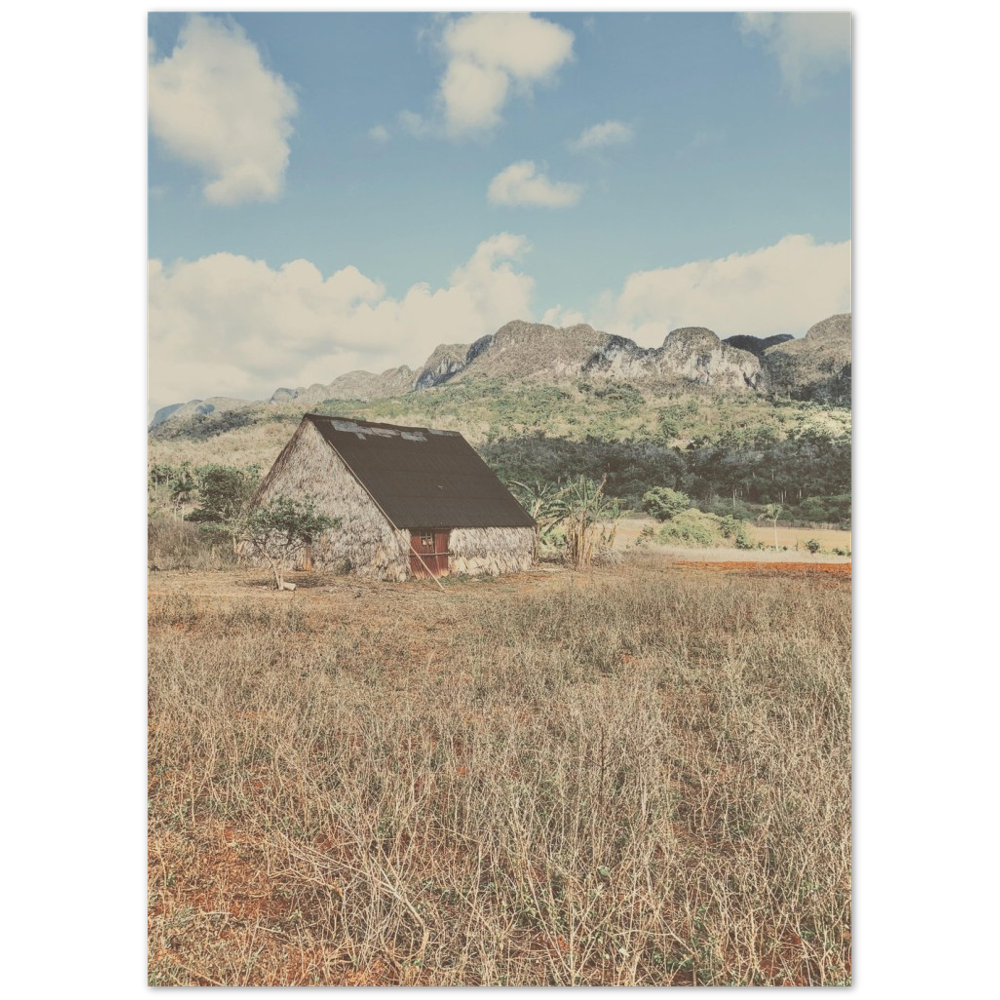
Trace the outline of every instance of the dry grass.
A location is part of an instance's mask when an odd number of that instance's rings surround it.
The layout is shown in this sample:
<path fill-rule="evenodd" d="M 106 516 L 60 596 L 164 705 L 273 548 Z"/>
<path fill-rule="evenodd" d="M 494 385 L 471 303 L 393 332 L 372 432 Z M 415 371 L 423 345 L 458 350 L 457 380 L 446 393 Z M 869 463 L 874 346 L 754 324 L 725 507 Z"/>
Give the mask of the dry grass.
<path fill-rule="evenodd" d="M 769 561 L 799 561 L 821 563 L 849 561 L 849 557 L 830 555 L 835 548 L 851 552 L 852 533 L 848 530 L 812 527 L 806 528 L 779 526 L 777 531 L 780 550 L 776 555 L 774 548 L 774 529 L 770 524 L 746 523 L 746 531 L 752 542 L 762 544 L 765 550 L 707 549 L 698 550 L 690 547 L 654 545 L 656 551 L 676 556 L 683 559 Z M 615 545 L 617 550 L 622 551 L 635 546 L 644 529 L 659 530 L 663 524 L 649 516 L 631 514 L 618 521 Z M 810 554 L 805 544 L 811 538 L 820 542 L 821 550 L 817 555 Z"/>
<path fill-rule="evenodd" d="M 264 575 L 240 571 L 154 574 L 150 599 L 150 983 L 169 985 L 424 985 L 847 984 L 850 980 L 850 582 L 847 576 L 738 564 L 721 573 L 646 556 L 595 573 L 543 572 L 497 580 L 447 580 L 444 594 L 429 586 L 301 577 L 294 595 L 264 591 Z"/>
<path fill-rule="evenodd" d="M 805 542 L 812 538 L 820 542 L 821 549 L 828 553 L 837 548 L 848 551 L 852 549 L 852 532 L 849 530 L 819 527 L 787 527 L 779 524 L 777 530 L 778 544 L 790 551 L 806 552 Z M 766 547 L 771 547 L 773 553 L 774 537 L 774 529 L 768 523 L 749 524 L 747 530 L 753 542 L 760 542 Z"/>

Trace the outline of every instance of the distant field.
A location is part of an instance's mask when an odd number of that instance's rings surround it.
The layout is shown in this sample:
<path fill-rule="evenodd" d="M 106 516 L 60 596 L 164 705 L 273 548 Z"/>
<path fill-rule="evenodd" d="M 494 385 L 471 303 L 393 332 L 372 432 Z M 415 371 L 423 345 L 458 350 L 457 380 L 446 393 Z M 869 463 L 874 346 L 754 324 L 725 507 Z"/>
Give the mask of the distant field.
<path fill-rule="evenodd" d="M 851 550 L 852 531 L 847 530 L 816 528 L 796 528 L 784 527 L 779 524 L 777 529 L 778 545 L 801 554 L 810 555 L 805 548 L 805 542 L 810 539 L 815 539 L 820 542 L 821 548 L 829 553 L 835 547 L 846 551 Z M 762 543 L 773 551 L 774 539 L 774 528 L 764 524 L 756 524 L 748 527 L 748 532 L 754 541 Z M 816 558 L 828 558 L 819 554 Z"/>
<path fill-rule="evenodd" d="M 851 532 L 844 530 L 813 528 L 794 528 L 778 527 L 779 553 L 774 552 L 774 528 L 759 524 L 747 524 L 747 531 L 754 543 L 761 542 L 766 550 L 706 549 L 649 545 L 652 551 L 675 555 L 682 559 L 764 561 L 841 562 L 849 559 L 831 554 L 834 548 L 851 551 Z M 620 552 L 634 546 L 644 528 L 658 529 L 661 523 L 652 518 L 640 516 L 629 516 L 619 520 L 614 547 Z M 820 542 L 821 551 L 813 556 L 806 548 L 805 541 L 815 539 Z"/>
<path fill-rule="evenodd" d="M 154 985 L 850 985 L 851 851 L 850 566 L 736 562 L 687 566 L 654 553 L 636 553 L 618 566 L 586 572 L 552 569 L 498 579 L 392 584 L 298 574 L 295 594 L 269 591 L 264 574 L 242 571 L 152 573 L 149 595 L 149 982 Z"/>

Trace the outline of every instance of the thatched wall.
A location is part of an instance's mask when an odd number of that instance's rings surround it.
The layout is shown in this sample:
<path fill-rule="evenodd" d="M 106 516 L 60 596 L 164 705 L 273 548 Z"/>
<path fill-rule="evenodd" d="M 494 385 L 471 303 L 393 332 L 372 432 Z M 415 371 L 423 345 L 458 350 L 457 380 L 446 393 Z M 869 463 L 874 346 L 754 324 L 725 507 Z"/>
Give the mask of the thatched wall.
<path fill-rule="evenodd" d="M 340 519 L 340 525 L 312 543 L 311 551 L 293 568 L 338 569 L 348 562 L 352 571 L 363 577 L 400 581 L 409 577 L 410 531 L 394 529 L 382 511 L 309 419 L 302 422 L 257 490 L 254 503 L 265 503 L 279 496 L 312 497 L 319 512 Z M 525 527 L 453 528 L 450 535 L 449 573 L 473 575 L 500 574 L 527 570 L 531 567 L 534 547 L 534 529 Z M 245 543 L 240 550 L 241 560 L 251 565 L 263 566 L 267 564 Z"/>
<path fill-rule="evenodd" d="M 451 573 L 473 575 L 490 574 L 494 575 L 529 570 L 532 564 L 534 545 L 534 532 L 532 528 L 518 527 L 491 527 L 487 528 L 456 528 L 451 531 L 449 569 Z"/>
<path fill-rule="evenodd" d="M 313 569 L 335 569 L 348 560 L 353 571 L 361 576 L 392 580 L 404 580 L 409 574 L 409 532 L 393 530 L 368 494 L 351 474 L 310 421 L 303 421 L 259 488 L 255 501 L 264 503 L 282 495 L 300 498 L 309 495 L 314 498 L 318 511 L 341 520 L 340 527 L 332 530 L 314 542 L 311 553 Z M 251 565 L 264 565 L 263 561 L 247 550 L 240 554 Z M 294 568 L 304 568 L 301 562 Z"/>

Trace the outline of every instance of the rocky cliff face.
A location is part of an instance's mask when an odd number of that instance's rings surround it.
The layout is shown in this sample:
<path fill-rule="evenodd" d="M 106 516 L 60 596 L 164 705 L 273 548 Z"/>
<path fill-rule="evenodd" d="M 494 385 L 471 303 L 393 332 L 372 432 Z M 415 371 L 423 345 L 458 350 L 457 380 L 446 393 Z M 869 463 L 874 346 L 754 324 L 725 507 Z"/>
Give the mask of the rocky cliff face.
<path fill-rule="evenodd" d="M 711 330 L 694 326 L 670 331 L 660 348 L 643 349 L 627 338 L 602 332 L 584 324 L 563 329 L 516 320 L 470 344 L 439 345 L 419 370 L 403 366 L 376 374 L 358 370 L 340 376 L 329 383 L 276 391 L 268 402 L 274 405 L 292 403 L 307 407 L 335 399 L 371 401 L 454 382 L 493 378 L 561 383 L 580 378 L 630 381 L 654 393 L 665 388 L 695 385 L 723 392 L 766 391 L 806 399 L 836 402 L 850 401 L 851 314 L 842 314 L 816 324 L 799 341 L 784 335 L 768 338 L 737 336 L 723 341 Z M 200 413 L 260 405 L 243 400 L 218 397 L 161 408 L 150 426 Z"/>
<path fill-rule="evenodd" d="M 469 350 L 464 370 L 455 380 L 463 380 L 471 377 L 536 378 L 558 381 L 579 374 L 591 356 L 606 345 L 612 338 L 609 334 L 600 332 L 585 324 L 561 329 L 546 325 L 517 320 L 506 324 L 494 334 L 476 341 Z"/>
<path fill-rule="evenodd" d="M 852 315 L 848 313 L 834 316 L 812 326 L 803 338 L 786 342 L 766 349 L 763 360 L 767 389 L 777 394 L 799 399 L 836 403 L 850 402 L 851 397 Z"/>
<path fill-rule="evenodd" d="M 585 370 L 589 375 L 602 375 L 640 382 L 648 380 L 674 384 L 692 383 L 722 389 L 756 388 L 760 379 L 761 369 L 760 362 L 752 354 L 724 344 L 713 331 L 703 328 L 682 328 L 670 332 L 659 349 L 641 349 L 627 338 L 615 337 L 588 361 Z"/>
<path fill-rule="evenodd" d="M 296 402 L 307 407 L 331 399 L 355 399 L 366 401 L 394 396 L 411 390 L 415 372 L 406 365 L 377 374 L 359 370 L 343 374 L 327 384 L 315 384 L 307 388 L 288 389 L 282 388 L 275 391 L 268 402 L 274 404 Z"/>
<path fill-rule="evenodd" d="M 681 328 L 668 334 L 660 351 L 662 365 L 688 381 L 725 389 L 757 388 L 760 376 L 760 362 L 754 355 L 724 344 L 715 333 L 704 328 Z"/>
<path fill-rule="evenodd" d="M 469 345 L 459 344 L 452 345 L 439 345 L 418 372 L 413 380 L 412 388 L 417 389 L 429 388 L 447 381 L 464 369 L 467 363 L 471 349 Z"/>

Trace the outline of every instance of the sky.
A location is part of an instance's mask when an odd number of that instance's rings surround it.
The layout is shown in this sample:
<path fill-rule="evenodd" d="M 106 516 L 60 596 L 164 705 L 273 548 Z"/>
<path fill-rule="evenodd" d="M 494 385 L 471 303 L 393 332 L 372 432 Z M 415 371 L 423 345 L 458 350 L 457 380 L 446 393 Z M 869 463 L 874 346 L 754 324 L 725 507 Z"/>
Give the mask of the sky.
<path fill-rule="evenodd" d="M 310 13 L 212 15 L 160 13 L 148 15 L 148 184 L 149 408 L 215 395 L 265 399 L 275 388 L 327 383 L 346 371 L 420 365 L 439 343 L 468 343 L 516 318 L 562 326 L 584 322 L 653 348 L 678 326 L 706 326 L 720 334 L 801 335 L 815 322 L 851 308 L 851 18 L 849 14 L 603 13 L 476 13 L 462 15 Z"/>

